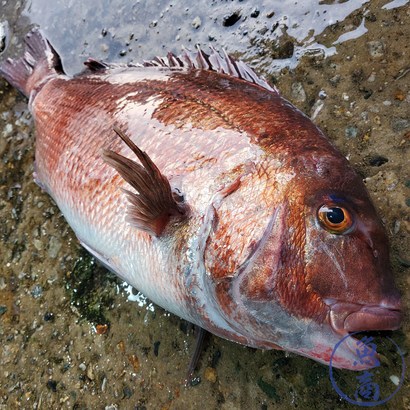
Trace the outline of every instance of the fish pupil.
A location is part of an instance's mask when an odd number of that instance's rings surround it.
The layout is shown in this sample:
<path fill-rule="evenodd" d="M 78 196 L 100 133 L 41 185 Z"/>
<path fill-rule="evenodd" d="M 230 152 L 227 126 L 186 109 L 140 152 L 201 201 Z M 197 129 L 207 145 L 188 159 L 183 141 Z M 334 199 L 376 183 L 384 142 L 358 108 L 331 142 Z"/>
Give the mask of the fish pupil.
<path fill-rule="evenodd" d="M 333 207 L 335 208 L 330 208 L 327 213 L 327 219 L 333 224 L 339 224 L 343 222 L 345 218 L 343 210 L 341 208 Z"/>

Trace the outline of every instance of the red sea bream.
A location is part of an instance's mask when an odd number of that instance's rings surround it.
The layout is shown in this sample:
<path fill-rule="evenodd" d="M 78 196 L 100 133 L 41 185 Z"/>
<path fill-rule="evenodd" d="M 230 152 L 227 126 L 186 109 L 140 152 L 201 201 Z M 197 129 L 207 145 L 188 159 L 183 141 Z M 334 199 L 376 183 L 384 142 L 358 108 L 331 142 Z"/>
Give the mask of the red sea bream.
<path fill-rule="evenodd" d="M 392 279 L 386 233 L 362 181 L 346 160 L 312 122 L 244 64 L 214 52 L 208 55 L 200 51 L 179 57 L 173 55 L 138 66 L 111 65 L 88 59 L 86 71 L 72 78 L 65 75 L 58 55 L 37 29 L 26 37 L 26 52 L 20 60 L 6 60 L 0 67 L 1 75 L 28 97 L 36 128 L 35 179 L 53 198 L 83 245 L 106 266 L 163 308 L 217 335 L 242 344 L 264 349 L 279 348 L 297 353 L 328 364 L 334 347 L 347 333 L 362 330 L 392 330 L 401 326 L 400 297 Z M 333 366 L 360 370 L 354 347 L 342 345 L 334 354 Z"/>

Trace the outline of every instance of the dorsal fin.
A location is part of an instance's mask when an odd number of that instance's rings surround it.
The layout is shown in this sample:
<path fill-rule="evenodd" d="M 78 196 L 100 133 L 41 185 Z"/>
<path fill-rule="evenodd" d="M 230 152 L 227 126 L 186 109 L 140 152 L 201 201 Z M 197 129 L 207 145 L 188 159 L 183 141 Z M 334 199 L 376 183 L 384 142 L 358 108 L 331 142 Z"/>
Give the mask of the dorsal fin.
<path fill-rule="evenodd" d="M 85 72 L 89 72 L 93 73 L 104 72 L 108 70 L 112 70 L 117 68 L 132 67 L 142 67 L 142 65 L 140 64 L 133 64 L 109 63 L 104 61 L 98 60 L 96 60 L 92 58 L 89 58 L 83 63 L 86 67 Z"/>
<path fill-rule="evenodd" d="M 278 92 L 277 90 L 269 85 L 264 78 L 257 75 L 252 68 L 242 61 L 237 60 L 230 56 L 223 49 L 223 55 L 220 55 L 215 49 L 211 47 L 211 53 L 207 54 L 197 47 L 197 52 L 192 52 L 184 48 L 182 56 L 177 56 L 172 53 L 168 53 L 167 57 L 156 57 L 149 61 L 144 61 L 143 66 L 148 67 L 152 66 L 174 68 L 184 68 L 204 70 L 209 70 L 233 76 L 250 82 L 258 85 L 270 91 Z"/>
<path fill-rule="evenodd" d="M 178 56 L 170 52 L 164 57 L 157 56 L 151 60 L 145 60 L 142 64 L 132 63 L 125 64 L 127 65 L 107 63 L 95 60 L 91 58 L 84 62 L 88 69 L 93 72 L 104 71 L 108 69 L 113 69 L 126 66 L 131 67 L 161 67 L 175 69 L 187 69 L 208 70 L 229 75 L 258 85 L 270 91 L 277 92 L 276 88 L 270 86 L 262 76 L 258 76 L 249 65 L 228 55 L 224 49 L 222 55 L 216 51 L 213 47 L 210 47 L 211 53 L 207 54 L 198 47 L 196 52 L 190 51 L 184 47 L 182 55 Z"/>

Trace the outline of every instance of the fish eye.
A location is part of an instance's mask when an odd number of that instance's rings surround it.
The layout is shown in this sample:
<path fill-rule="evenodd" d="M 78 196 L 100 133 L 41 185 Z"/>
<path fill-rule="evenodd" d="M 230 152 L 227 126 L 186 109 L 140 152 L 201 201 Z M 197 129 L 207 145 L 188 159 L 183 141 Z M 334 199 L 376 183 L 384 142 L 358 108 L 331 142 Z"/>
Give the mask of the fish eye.
<path fill-rule="evenodd" d="M 318 219 L 322 227 L 331 233 L 336 234 L 341 234 L 345 233 L 352 227 L 353 223 L 352 215 L 350 213 L 346 208 L 336 205 L 322 205 L 318 211 Z"/>

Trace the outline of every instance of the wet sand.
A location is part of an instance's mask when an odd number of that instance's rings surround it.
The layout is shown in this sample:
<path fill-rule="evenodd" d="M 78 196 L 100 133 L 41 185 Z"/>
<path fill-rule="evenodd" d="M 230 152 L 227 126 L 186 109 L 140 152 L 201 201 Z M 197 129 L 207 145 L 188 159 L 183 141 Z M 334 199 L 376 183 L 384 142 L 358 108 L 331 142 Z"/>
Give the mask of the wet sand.
<path fill-rule="evenodd" d="M 55 204 L 32 180 L 34 130 L 26 99 L 0 79 L 0 343 L 0 409 L 195 409 L 329 409 L 354 408 L 336 394 L 331 384 L 327 367 L 295 355 L 278 351 L 261 351 L 248 348 L 214 337 L 209 338 L 197 372 L 197 385 L 187 388 L 182 385 L 196 338 L 187 323 L 151 304 L 130 302 L 121 282 L 94 261 L 80 246 Z M 219 15 L 220 32 L 213 27 L 214 46 L 222 37 L 229 52 L 241 54 L 278 87 L 283 96 L 313 118 L 363 177 L 389 233 L 393 268 L 403 299 L 404 310 L 408 311 L 410 299 L 409 263 L 409 232 L 410 182 L 408 161 L 410 140 L 409 6 L 382 10 L 387 1 L 377 0 L 356 9 L 342 21 L 327 28 L 314 40 L 328 49 L 335 47 L 336 54 L 327 56 L 324 52 L 307 53 L 294 68 L 276 71 L 269 60 L 290 57 L 299 43 L 289 34 L 270 41 L 266 33 L 253 34 L 254 48 L 246 49 L 237 25 L 257 26 L 258 16 L 269 22 L 267 7 L 259 7 L 257 17 L 250 17 L 253 10 L 246 2 L 233 2 L 224 8 L 203 10 L 199 16 L 196 10 L 180 11 L 186 22 L 166 40 L 162 12 L 137 3 L 138 11 L 146 21 L 146 27 L 138 32 L 120 23 L 121 8 L 111 8 L 112 18 L 96 25 L 100 11 L 78 7 L 66 19 L 56 11 L 41 13 L 41 8 L 23 13 L 15 4 L 1 3 L 0 23 L 7 18 L 14 35 L 9 52 L 18 54 L 23 36 L 30 24 L 39 22 L 60 53 L 69 72 L 74 74 L 89 55 L 111 61 L 147 59 L 168 49 L 178 51 L 176 43 L 191 45 L 211 35 L 206 24 L 207 15 Z M 384 407 L 393 409 L 410 409 L 410 387 L 406 380 L 403 387 Z M 402 329 L 390 335 L 403 351 L 408 367 L 409 323 L 406 319 Z M 359 28 L 362 23 L 368 32 L 339 44 L 333 44 L 341 35 Z M 387 375 L 400 375 L 399 362 L 383 367 Z M 224 17 L 231 18 L 232 26 L 224 25 Z M 151 45 L 144 36 L 156 39 Z M 346 375 L 346 390 L 351 381 Z M 392 389 L 387 383 L 380 388 Z M 237 9 L 240 16 L 235 23 Z"/>

